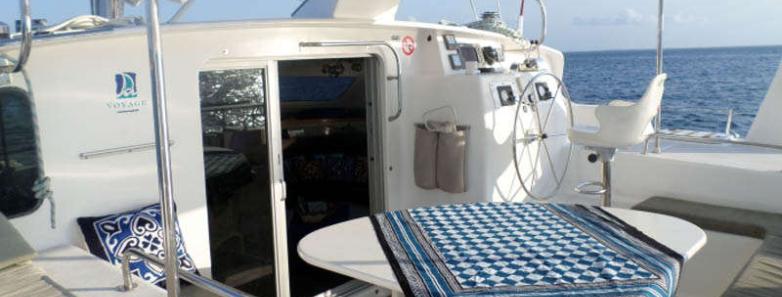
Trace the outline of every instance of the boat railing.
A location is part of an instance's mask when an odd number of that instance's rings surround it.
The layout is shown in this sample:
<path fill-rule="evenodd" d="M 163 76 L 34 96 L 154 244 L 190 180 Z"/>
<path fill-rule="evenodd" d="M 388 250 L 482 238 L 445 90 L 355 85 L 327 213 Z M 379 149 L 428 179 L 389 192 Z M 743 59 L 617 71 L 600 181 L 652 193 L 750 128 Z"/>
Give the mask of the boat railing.
<path fill-rule="evenodd" d="M 661 127 L 649 135 L 645 143 L 643 154 L 648 154 L 648 145 L 651 140 L 656 138 L 706 144 L 733 144 L 782 150 L 782 146 L 778 145 L 747 141 L 743 140 L 742 136 L 734 130 L 734 124 L 736 116 L 746 116 L 751 114 L 736 112 L 734 108 L 700 106 L 696 107 L 676 107 L 676 113 L 687 112 L 693 115 L 702 115 L 705 113 L 711 115 L 723 114 L 726 116 L 724 129 L 715 125 L 716 131 L 709 131 L 702 128 L 687 127 L 669 128 Z M 581 106 L 597 106 L 589 104 L 581 104 Z M 652 125 L 656 124 L 653 121 Z"/>
<path fill-rule="evenodd" d="M 224 297 L 251 297 L 252 295 L 247 294 L 231 287 L 208 278 L 198 275 L 194 273 L 177 268 L 180 279 L 181 279 L 213 294 Z M 132 290 L 138 286 L 134 283 L 130 268 L 131 257 L 135 257 L 145 262 L 161 267 L 165 267 L 163 260 L 149 255 L 138 249 L 132 248 L 124 252 L 122 259 L 122 269 L 123 283 L 120 287 L 120 290 L 127 292 Z"/>
<path fill-rule="evenodd" d="M 132 145 L 92 151 L 80 153 L 79 158 L 83 160 L 94 159 L 94 158 L 110 156 L 124 154 L 147 151 L 154 150 L 156 147 L 156 143 L 146 143 L 144 144 Z M 173 146 L 174 145 L 174 141 L 170 140 L 168 145 Z"/>
<path fill-rule="evenodd" d="M 188 1 L 183 2 L 180 7 L 176 12 L 167 22 L 167 24 L 171 24 L 179 22 L 181 18 L 185 16 L 192 6 L 196 1 L 197 0 L 186 0 Z"/>
<path fill-rule="evenodd" d="M 664 50 L 663 46 L 664 28 L 664 4 L 665 0 L 658 0 L 657 38 L 656 59 L 656 75 L 664 74 Z M 656 117 L 654 119 L 653 127 L 655 132 L 654 135 L 660 134 L 662 127 L 662 103 L 658 108 Z M 661 137 L 655 137 L 654 150 L 655 153 L 661 153 L 662 151 Z M 649 140 L 648 138 L 644 144 L 645 150 L 648 145 Z"/>
<path fill-rule="evenodd" d="M 14 67 L 8 67 L 7 69 L 13 69 L 9 72 L 16 73 L 22 71 L 27 62 L 31 52 L 33 35 L 32 30 L 32 17 L 31 17 L 29 0 L 20 0 L 21 22 L 21 44 L 18 58 L 14 61 L 10 61 Z M 7 71 L 4 67 L 0 67 L 0 71 L 4 72 Z"/>
<path fill-rule="evenodd" d="M 686 135 L 681 135 L 671 132 L 661 131 L 650 135 L 650 137 L 656 137 L 658 138 L 686 142 L 706 144 L 727 144 L 747 146 L 771 149 L 782 150 L 782 145 L 771 144 L 751 141 L 740 139 L 723 138 L 713 137 L 701 137 Z"/>
<path fill-rule="evenodd" d="M 772 144 L 753 141 L 748 141 L 742 138 L 738 134 L 733 131 L 733 124 L 736 113 L 733 108 L 721 108 L 698 107 L 696 110 L 700 111 L 707 110 L 726 113 L 725 127 L 723 133 L 695 130 L 673 129 L 663 129 L 665 128 L 656 129 L 655 133 L 649 134 L 649 139 L 656 138 L 685 142 L 705 144 L 726 144 L 747 146 L 778 150 L 782 150 L 782 145 Z M 646 155 L 648 146 L 645 146 L 644 153 Z M 682 110 L 681 108 L 676 110 Z"/>
<path fill-rule="evenodd" d="M 754 116 L 754 114 L 739 111 L 737 112 L 735 108 L 722 106 L 695 106 L 687 107 L 675 106 L 677 107 L 663 108 L 674 112 L 672 113 L 680 117 L 684 115 L 688 117 L 710 117 L 704 122 L 715 122 L 714 128 L 724 133 L 725 136 L 736 138 L 740 138 L 740 136 L 734 129 L 734 123 L 737 116 Z M 695 130 L 699 132 L 706 132 L 688 127 L 680 127 L 673 129 L 662 126 L 657 132 L 665 130 L 671 130 L 686 129 Z M 722 129 L 719 125 L 719 118 L 723 114 L 725 117 L 724 121 L 725 125 Z"/>

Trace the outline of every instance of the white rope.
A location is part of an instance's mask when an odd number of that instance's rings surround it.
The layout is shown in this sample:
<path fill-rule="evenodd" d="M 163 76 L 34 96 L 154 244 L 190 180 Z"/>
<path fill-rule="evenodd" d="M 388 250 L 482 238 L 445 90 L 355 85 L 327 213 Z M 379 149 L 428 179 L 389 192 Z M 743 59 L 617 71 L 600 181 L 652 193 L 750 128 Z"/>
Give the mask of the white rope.
<path fill-rule="evenodd" d="M 78 31 L 83 31 L 106 26 L 130 26 L 142 23 L 141 19 L 137 17 L 128 17 L 116 19 L 108 19 L 103 17 L 92 15 L 83 15 L 81 16 L 74 17 L 55 25 L 47 27 L 37 32 L 50 33 L 64 33 Z"/>
<path fill-rule="evenodd" d="M 82 15 L 67 20 L 59 24 L 48 27 L 42 30 L 44 32 L 54 33 L 55 32 L 63 32 L 84 30 L 102 26 L 108 24 L 109 20 L 105 18 L 99 16 L 91 15 Z"/>

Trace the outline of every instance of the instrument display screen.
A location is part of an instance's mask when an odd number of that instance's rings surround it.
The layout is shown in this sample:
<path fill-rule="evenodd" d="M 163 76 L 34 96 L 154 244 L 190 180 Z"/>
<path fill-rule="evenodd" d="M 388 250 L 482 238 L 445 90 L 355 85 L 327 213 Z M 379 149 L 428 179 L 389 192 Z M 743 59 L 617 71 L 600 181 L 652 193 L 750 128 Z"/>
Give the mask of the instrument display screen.
<path fill-rule="evenodd" d="M 450 54 L 449 57 L 450 63 L 453 70 L 460 70 L 465 69 L 465 65 L 464 64 L 461 56 L 457 54 Z"/>
<path fill-rule="evenodd" d="M 458 45 L 455 35 L 451 34 L 447 34 L 443 36 L 443 37 L 445 44 L 447 50 L 453 50 L 457 49 Z"/>
<path fill-rule="evenodd" d="M 457 49 L 458 53 L 462 58 L 465 63 L 468 62 L 480 62 L 480 61 L 477 50 L 475 47 L 467 45 L 468 46 L 462 46 Z"/>

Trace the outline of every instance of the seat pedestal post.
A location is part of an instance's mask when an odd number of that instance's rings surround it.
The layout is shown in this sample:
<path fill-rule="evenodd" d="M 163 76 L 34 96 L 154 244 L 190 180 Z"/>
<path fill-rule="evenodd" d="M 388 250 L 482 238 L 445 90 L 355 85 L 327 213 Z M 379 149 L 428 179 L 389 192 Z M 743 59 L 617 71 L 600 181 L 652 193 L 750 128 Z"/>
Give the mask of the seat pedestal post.
<path fill-rule="evenodd" d="M 602 182 L 587 182 L 578 185 L 575 190 L 579 193 L 589 195 L 603 195 L 602 206 L 605 207 L 612 207 L 612 183 L 611 179 L 612 175 L 612 166 L 617 148 L 586 147 L 586 149 L 596 152 L 591 155 L 589 160 L 594 163 L 600 160 L 601 164 L 601 170 Z"/>
<path fill-rule="evenodd" d="M 613 162 L 616 149 L 608 149 L 602 148 L 604 149 L 594 149 L 599 155 L 602 165 L 601 171 L 602 175 L 602 181 L 604 188 L 602 207 L 612 207 L 612 184 L 611 179 Z"/>

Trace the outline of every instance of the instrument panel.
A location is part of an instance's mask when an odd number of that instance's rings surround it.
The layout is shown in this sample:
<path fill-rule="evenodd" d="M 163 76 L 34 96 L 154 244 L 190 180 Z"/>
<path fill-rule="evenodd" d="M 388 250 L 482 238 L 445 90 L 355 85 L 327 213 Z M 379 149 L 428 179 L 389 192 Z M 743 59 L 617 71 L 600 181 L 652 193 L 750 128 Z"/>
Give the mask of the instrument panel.
<path fill-rule="evenodd" d="M 468 63 L 476 63 L 481 73 L 492 73 L 498 71 L 496 65 L 505 61 L 503 48 L 494 46 L 482 46 L 478 44 L 460 42 L 454 34 L 443 34 L 443 40 L 449 62 L 452 70 L 466 70 Z"/>
<path fill-rule="evenodd" d="M 496 81 L 489 84 L 490 89 L 495 103 L 499 103 L 499 106 L 512 106 L 516 104 L 518 100 L 520 95 L 520 91 L 517 85 L 514 81 L 510 80 L 511 81 Z"/>

